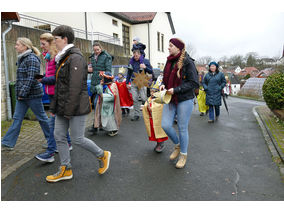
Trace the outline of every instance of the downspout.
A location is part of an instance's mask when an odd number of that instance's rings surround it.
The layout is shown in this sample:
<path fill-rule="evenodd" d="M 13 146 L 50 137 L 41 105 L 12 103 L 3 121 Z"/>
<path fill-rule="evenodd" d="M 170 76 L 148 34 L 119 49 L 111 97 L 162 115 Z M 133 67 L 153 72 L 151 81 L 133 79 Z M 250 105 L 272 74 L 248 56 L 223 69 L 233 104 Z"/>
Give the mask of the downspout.
<path fill-rule="evenodd" d="M 9 86 L 9 79 L 8 66 L 7 57 L 6 42 L 6 38 L 5 38 L 7 33 L 12 29 L 12 21 L 8 21 L 9 25 L 9 27 L 2 33 L 3 45 L 4 58 L 5 72 L 6 87 L 7 105 L 8 116 L 8 120 L 11 120 L 12 118 L 11 101 Z"/>
<path fill-rule="evenodd" d="M 148 26 L 148 50 L 149 60 L 151 63 L 151 56 L 150 51 L 151 53 L 150 48 L 151 50 L 150 43 L 150 26 L 149 21 L 147 22 Z"/>
<path fill-rule="evenodd" d="M 85 26 L 86 36 L 86 40 L 88 40 L 88 35 L 87 22 L 87 12 L 83 13 L 85 14 Z"/>

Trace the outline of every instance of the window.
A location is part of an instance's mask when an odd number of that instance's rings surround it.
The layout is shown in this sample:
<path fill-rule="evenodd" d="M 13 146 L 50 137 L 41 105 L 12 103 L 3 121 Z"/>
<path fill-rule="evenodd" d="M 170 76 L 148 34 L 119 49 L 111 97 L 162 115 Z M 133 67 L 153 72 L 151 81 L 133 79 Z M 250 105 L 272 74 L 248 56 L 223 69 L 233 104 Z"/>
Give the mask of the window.
<path fill-rule="evenodd" d="M 161 34 L 161 51 L 164 52 L 164 34 Z"/>
<path fill-rule="evenodd" d="M 130 46 L 129 31 L 129 27 L 125 25 L 122 25 L 122 33 L 123 43 L 124 51 L 126 55 L 130 55 Z"/>
<path fill-rule="evenodd" d="M 118 24 L 117 20 L 112 19 L 112 23 L 114 26 L 118 26 Z"/>
<path fill-rule="evenodd" d="M 157 32 L 157 41 L 158 51 L 160 51 L 160 32 Z"/>
<path fill-rule="evenodd" d="M 118 34 L 114 33 L 113 32 L 113 37 L 116 39 L 118 39 Z"/>
<path fill-rule="evenodd" d="M 44 25 L 39 25 L 34 27 L 34 28 L 44 30 L 51 31 L 51 26 L 48 24 Z"/>

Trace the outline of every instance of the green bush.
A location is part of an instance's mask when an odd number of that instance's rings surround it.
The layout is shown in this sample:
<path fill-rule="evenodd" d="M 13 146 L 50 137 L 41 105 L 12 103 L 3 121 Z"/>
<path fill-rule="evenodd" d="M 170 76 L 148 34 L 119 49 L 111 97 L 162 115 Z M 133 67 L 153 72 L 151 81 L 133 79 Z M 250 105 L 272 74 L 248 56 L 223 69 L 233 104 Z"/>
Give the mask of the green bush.
<path fill-rule="evenodd" d="M 270 75 L 264 83 L 263 86 L 262 91 L 263 89 L 263 96 L 265 101 L 267 105 L 271 110 L 278 109 L 284 109 L 284 73 L 275 73 L 271 75 Z"/>

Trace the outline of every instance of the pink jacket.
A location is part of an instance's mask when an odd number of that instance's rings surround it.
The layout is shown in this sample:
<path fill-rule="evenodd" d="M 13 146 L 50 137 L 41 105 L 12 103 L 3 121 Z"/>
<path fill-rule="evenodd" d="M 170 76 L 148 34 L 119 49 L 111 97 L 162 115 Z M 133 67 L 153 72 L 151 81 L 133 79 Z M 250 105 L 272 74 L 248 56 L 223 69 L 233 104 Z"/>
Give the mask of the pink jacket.
<path fill-rule="evenodd" d="M 56 72 L 56 67 L 55 56 L 51 61 L 47 61 L 46 66 L 46 70 L 45 77 L 48 78 L 54 76 L 55 76 Z M 48 85 L 50 84 L 45 84 L 45 90 L 46 94 L 50 95 L 54 95 L 55 85 L 56 84 Z"/>

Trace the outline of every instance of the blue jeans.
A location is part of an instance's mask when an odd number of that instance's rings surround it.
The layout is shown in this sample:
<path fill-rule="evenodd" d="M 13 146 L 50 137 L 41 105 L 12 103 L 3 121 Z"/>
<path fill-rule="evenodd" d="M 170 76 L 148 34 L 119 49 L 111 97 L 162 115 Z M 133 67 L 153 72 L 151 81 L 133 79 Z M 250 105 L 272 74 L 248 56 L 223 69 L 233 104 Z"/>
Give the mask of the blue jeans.
<path fill-rule="evenodd" d="M 56 149 L 56 142 L 54 137 L 55 121 L 55 117 L 57 116 L 54 116 L 50 115 L 48 122 L 49 122 L 50 134 L 50 140 L 48 140 L 48 145 L 47 152 L 52 153 L 54 153 Z M 68 130 L 66 137 L 67 137 L 67 141 L 70 147 L 71 144 L 71 141 L 69 133 L 69 132 Z"/>
<path fill-rule="evenodd" d="M 162 119 L 162 127 L 165 132 L 173 142 L 175 145 L 180 144 L 181 152 L 181 153 L 186 154 L 187 154 L 189 139 L 188 130 L 188 126 L 194 104 L 194 99 L 191 99 L 181 102 L 176 105 L 172 103 L 164 105 Z M 173 126 L 173 124 L 176 114 L 177 116 L 177 123 L 179 132 L 179 136 L 178 136 L 176 131 Z"/>
<path fill-rule="evenodd" d="M 220 114 L 220 106 L 215 105 L 213 106 L 214 105 L 209 105 L 209 120 L 214 120 L 214 107 L 215 109 L 215 114 L 217 118 Z"/>
<path fill-rule="evenodd" d="M 13 123 L 8 130 L 5 136 L 3 137 L 2 144 L 10 147 L 14 147 L 16 144 L 20 131 L 23 119 L 29 107 L 32 110 L 39 122 L 42 130 L 47 141 L 49 141 L 50 137 L 50 131 L 48 123 L 48 118 L 44 110 L 44 109 L 41 98 L 35 98 L 37 99 L 23 100 L 17 100 L 14 114 L 13 119 L 14 119 Z"/>

